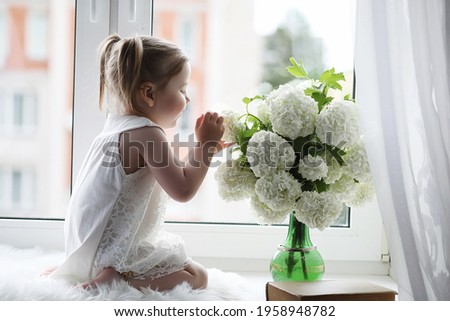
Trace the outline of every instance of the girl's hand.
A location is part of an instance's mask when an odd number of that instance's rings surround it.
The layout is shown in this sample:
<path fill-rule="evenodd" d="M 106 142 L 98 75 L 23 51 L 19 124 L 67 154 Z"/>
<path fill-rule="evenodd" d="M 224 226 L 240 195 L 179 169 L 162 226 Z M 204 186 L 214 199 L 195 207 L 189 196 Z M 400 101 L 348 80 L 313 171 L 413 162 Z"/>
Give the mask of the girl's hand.
<path fill-rule="evenodd" d="M 224 120 L 223 117 L 214 112 L 208 112 L 198 118 L 196 122 L 195 129 L 195 133 L 198 140 L 201 144 L 211 144 L 215 146 L 217 145 L 216 149 L 223 144 L 218 144 L 222 137 L 225 129 L 223 123 Z M 219 149 L 222 150 L 223 148 Z"/>

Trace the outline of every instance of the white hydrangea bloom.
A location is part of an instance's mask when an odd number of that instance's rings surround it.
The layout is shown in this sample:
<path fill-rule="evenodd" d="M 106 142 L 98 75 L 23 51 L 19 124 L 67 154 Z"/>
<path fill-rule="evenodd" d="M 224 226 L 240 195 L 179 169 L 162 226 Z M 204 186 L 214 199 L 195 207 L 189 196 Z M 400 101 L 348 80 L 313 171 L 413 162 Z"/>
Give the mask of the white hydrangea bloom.
<path fill-rule="evenodd" d="M 335 183 L 338 179 L 340 179 L 344 172 L 344 167 L 339 164 L 334 157 L 328 157 L 327 160 L 327 165 L 328 169 L 326 177 L 324 177 L 324 182 L 327 184 L 331 184 Z"/>
<path fill-rule="evenodd" d="M 253 195 L 256 181 L 257 180 L 252 171 L 247 167 L 240 166 L 238 160 L 229 160 L 223 163 L 219 166 L 214 174 L 215 179 L 218 183 L 218 192 L 222 199 L 229 201 L 233 200 L 233 201 L 245 199 Z"/>
<path fill-rule="evenodd" d="M 322 179 L 327 176 L 328 171 L 328 167 L 326 163 L 322 157 L 318 156 L 313 156 L 309 154 L 303 158 L 299 164 L 298 172 L 302 175 L 303 178 L 313 181 Z"/>
<path fill-rule="evenodd" d="M 252 213 L 255 219 L 258 224 L 264 224 L 268 225 L 282 223 L 286 218 L 290 211 L 275 211 L 266 206 L 263 202 L 261 202 L 256 194 L 251 197 L 251 206 L 253 210 Z"/>
<path fill-rule="evenodd" d="M 294 207 L 296 201 L 301 194 L 301 184 L 290 174 L 284 171 L 280 171 L 272 175 L 265 176 L 258 179 L 255 185 L 255 191 L 260 201 L 264 203 L 269 209 L 276 211 L 291 211 Z"/>
<path fill-rule="evenodd" d="M 252 136 L 247 147 L 246 156 L 252 170 L 257 177 L 261 177 L 275 172 L 279 170 L 286 170 L 293 166 L 295 159 L 295 152 L 291 145 L 286 140 L 274 133 L 266 131 L 259 131 Z"/>
<path fill-rule="evenodd" d="M 343 174 L 337 181 L 330 185 L 330 189 L 329 191 L 333 193 L 342 199 L 348 199 L 352 197 L 356 191 L 357 189 L 357 185 L 353 178 L 345 174 Z"/>
<path fill-rule="evenodd" d="M 303 91 L 298 88 L 291 85 L 281 85 L 278 89 L 271 92 L 267 98 L 267 102 L 270 108 L 270 119 L 272 123 L 274 131 L 278 134 L 293 140 L 300 136 L 303 137 L 311 134 L 314 132 L 318 110 L 318 106 L 316 101 L 310 97 L 305 95 Z"/>
<path fill-rule="evenodd" d="M 360 138 L 359 118 L 357 106 L 353 101 L 334 101 L 325 107 L 317 117 L 316 129 L 316 133 L 321 141 L 330 145 L 341 147 L 345 145 L 347 146 L 356 142 Z"/>
<path fill-rule="evenodd" d="M 312 228 L 317 228 L 321 231 L 332 224 L 342 211 L 343 205 L 342 203 L 335 194 L 328 192 L 318 193 L 314 191 L 310 192 L 303 192 L 295 207 L 295 217 L 300 221 Z"/>
<path fill-rule="evenodd" d="M 223 122 L 225 130 L 222 139 L 227 142 L 235 142 L 239 132 L 245 129 L 245 127 L 244 123 L 240 122 L 238 119 L 240 115 L 236 112 L 231 110 L 226 110 L 221 113 L 224 119 L 224 122 Z"/>
<path fill-rule="evenodd" d="M 358 184 L 357 185 L 356 190 L 344 200 L 347 206 L 352 207 L 356 207 L 361 205 L 371 200 L 374 195 L 375 191 L 375 190 L 372 183 L 360 183 Z"/>
<path fill-rule="evenodd" d="M 364 144 L 362 139 L 361 139 L 346 149 L 346 154 L 343 158 L 347 166 L 345 167 L 348 175 L 352 177 L 360 182 L 371 182 L 371 175 L 370 168 L 366 151 Z"/>
<path fill-rule="evenodd" d="M 259 99 L 252 102 L 254 105 L 256 109 L 256 117 L 266 126 L 270 124 L 270 109 L 266 101 L 261 99 Z"/>

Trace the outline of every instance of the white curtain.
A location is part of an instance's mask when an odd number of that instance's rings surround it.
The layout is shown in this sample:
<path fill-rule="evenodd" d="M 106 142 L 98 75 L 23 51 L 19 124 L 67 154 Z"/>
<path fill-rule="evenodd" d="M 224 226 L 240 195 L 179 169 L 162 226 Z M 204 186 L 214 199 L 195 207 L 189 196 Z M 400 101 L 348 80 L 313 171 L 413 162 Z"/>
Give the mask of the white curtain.
<path fill-rule="evenodd" d="M 450 133 L 449 56 L 447 32 L 449 5 L 443 0 L 357 0 L 357 10 L 355 66 L 357 87 L 356 96 L 360 109 L 362 126 L 382 217 L 386 232 L 392 260 L 393 275 L 399 284 L 399 300 L 450 300 Z"/>

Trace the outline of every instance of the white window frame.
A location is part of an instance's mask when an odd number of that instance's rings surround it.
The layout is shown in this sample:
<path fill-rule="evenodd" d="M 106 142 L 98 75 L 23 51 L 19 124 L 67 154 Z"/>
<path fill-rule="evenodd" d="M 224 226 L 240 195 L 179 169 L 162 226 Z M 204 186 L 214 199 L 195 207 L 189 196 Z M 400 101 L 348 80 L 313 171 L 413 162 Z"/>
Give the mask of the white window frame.
<path fill-rule="evenodd" d="M 102 128 L 105 120 L 105 113 L 97 108 L 98 87 L 97 46 L 110 33 L 117 32 L 122 36 L 138 33 L 151 33 L 151 12 L 153 5 L 152 0 L 128 1 L 110 0 L 77 1 L 75 73 L 75 85 L 73 127 L 73 178 L 75 179 L 90 143 Z M 277 247 L 285 239 L 287 226 L 275 226 L 168 223 L 167 230 L 180 235 L 185 241 L 188 254 L 205 265 L 232 271 L 267 271 L 269 262 Z M 381 257 L 386 251 L 382 230 L 382 223 L 376 200 L 367 205 L 351 210 L 351 228 L 329 228 L 321 232 L 313 229 L 311 233 L 313 242 L 317 245 L 324 258 L 328 273 L 339 273 L 388 275 L 389 265 L 381 261 Z M 0 223 L 0 243 L 6 243 L 20 247 L 41 246 L 57 250 L 64 250 L 63 221 L 53 220 L 26 220 L 2 219 Z M 131 15 L 135 15 L 135 19 L 130 19 L 130 9 L 133 5 L 137 6 Z"/>

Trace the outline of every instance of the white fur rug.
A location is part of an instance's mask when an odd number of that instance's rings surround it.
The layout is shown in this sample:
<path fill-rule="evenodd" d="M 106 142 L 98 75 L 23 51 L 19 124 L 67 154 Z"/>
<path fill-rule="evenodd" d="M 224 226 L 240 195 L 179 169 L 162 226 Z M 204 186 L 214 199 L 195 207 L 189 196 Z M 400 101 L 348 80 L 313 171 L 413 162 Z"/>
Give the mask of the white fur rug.
<path fill-rule="evenodd" d="M 113 300 L 118 301 L 123 300 L 138 301 L 142 300 L 157 301 L 224 301 L 255 300 L 259 295 L 259 289 L 252 289 L 250 284 L 239 275 L 234 273 L 224 272 L 217 269 L 208 269 L 209 277 L 209 284 L 207 289 L 199 290 L 194 290 L 185 283 L 178 286 L 173 290 L 163 293 L 150 290 L 140 291 L 131 287 L 124 281 L 117 282 L 110 285 L 104 285 L 94 290 L 84 290 L 70 286 L 66 281 L 42 277 L 40 273 L 49 267 L 57 265 L 63 259 L 63 253 L 45 251 L 39 248 L 27 249 L 17 249 L 10 246 L 0 244 L 0 300 L 19 300 L 23 301 L 30 300 L 68 301 L 83 300 Z"/>

